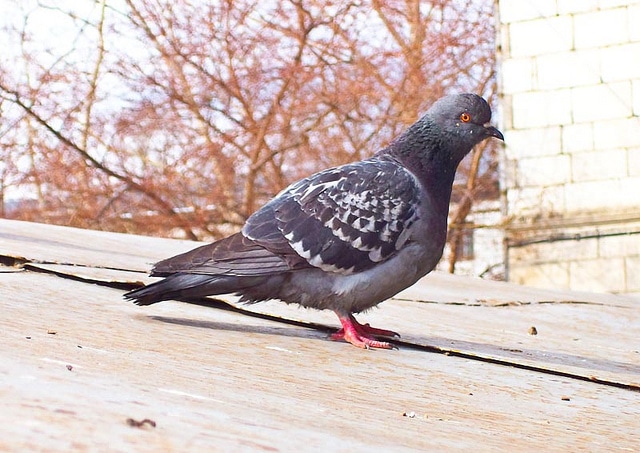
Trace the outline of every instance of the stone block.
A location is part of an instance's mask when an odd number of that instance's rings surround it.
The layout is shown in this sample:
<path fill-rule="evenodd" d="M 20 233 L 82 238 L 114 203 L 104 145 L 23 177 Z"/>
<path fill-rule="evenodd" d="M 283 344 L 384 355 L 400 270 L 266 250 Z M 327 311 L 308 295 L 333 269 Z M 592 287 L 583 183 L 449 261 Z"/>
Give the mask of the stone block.
<path fill-rule="evenodd" d="M 640 4 L 640 0 L 598 0 L 598 7 L 601 9 L 605 9 L 618 7 L 623 6 L 630 6 L 636 4 Z"/>
<path fill-rule="evenodd" d="M 581 240 L 563 240 L 545 243 L 539 243 L 510 249 L 519 252 L 511 254 L 510 257 L 514 265 L 555 263 L 565 261 L 575 260 L 594 259 L 598 257 L 598 243 L 597 239 L 585 239 Z"/>
<path fill-rule="evenodd" d="M 558 16 L 521 22 L 509 23 L 509 45 L 510 57 L 523 57 L 541 55 L 555 52 L 570 51 L 573 47 L 573 32 L 572 17 L 567 15 L 565 16 Z"/>
<path fill-rule="evenodd" d="M 575 123 L 597 121 L 631 117 L 633 110 L 630 81 L 619 82 L 574 88 L 571 91 L 571 96 L 573 120 Z"/>
<path fill-rule="evenodd" d="M 517 169 L 518 182 L 522 187 L 533 186 L 541 186 L 545 187 L 562 184 L 569 182 L 571 177 L 571 169 L 570 156 L 566 155 L 557 155 L 555 156 L 547 156 L 531 158 L 523 158 L 518 160 Z"/>
<path fill-rule="evenodd" d="M 627 8 L 623 7 L 600 10 L 586 13 L 576 14 L 573 17 L 574 37 L 575 49 L 593 48 L 625 43 L 629 41 L 629 24 L 627 18 Z"/>
<path fill-rule="evenodd" d="M 508 94 L 502 94 L 499 104 L 499 112 L 496 116 L 499 128 L 503 132 L 507 130 L 513 129 L 512 108 L 512 95 Z"/>
<path fill-rule="evenodd" d="M 640 147 L 639 118 L 635 117 L 598 122 L 597 127 L 593 128 L 594 140 L 594 145 L 595 149 L 631 148 Z"/>
<path fill-rule="evenodd" d="M 632 80 L 632 97 L 633 113 L 636 117 L 640 117 L 640 79 Z"/>
<path fill-rule="evenodd" d="M 565 211 L 565 189 L 563 185 L 558 186 L 515 188 L 509 188 L 506 193 L 507 203 L 507 215 L 517 218 L 523 216 L 548 215 Z"/>
<path fill-rule="evenodd" d="M 632 176 L 634 177 L 627 177 L 621 180 L 620 181 L 620 197 L 624 199 L 624 205 L 630 207 L 634 207 L 636 211 L 634 212 L 640 212 L 640 177 Z"/>
<path fill-rule="evenodd" d="M 533 62 L 532 58 L 526 57 L 528 58 L 522 58 L 508 59 L 503 62 L 501 66 L 502 90 L 505 94 L 509 94 L 527 91 L 531 91 L 533 87 L 534 71 Z"/>
<path fill-rule="evenodd" d="M 571 101 L 571 89 L 562 89 L 553 91 L 539 92 L 531 92 L 512 94 L 512 114 L 513 126 L 517 129 L 542 127 L 554 125 L 562 125 L 572 123 Z"/>
<path fill-rule="evenodd" d="M 598 0 L 557 0 L 557 8 L 558 14 L 572 14 L 582 12 L 594 11 L 594 10 L 598 9 Z"/>
<path fill-rule="evenodd" d="M 505 152 L 507 157 L 512 158 L 519 158 L 534 157 L 556 155 L 562 153 L 562 130 L 560 126 L 551 126 L 547 127 L 515 130 L 509 130 L 505 132 Z"/>
<path fill-rule="evenodd" d="M 601 63 L 601 74 L 603 82 L 612 82 L 633 79 L 640 79 L 640 42 L 611 46 L 605 47 L 599 50 Z M 640 27 L 640 22 L 637 26 Z"/>
<path fill-rule="evenodd" d="M 636 5 L 630 6 L 626 9 L 628 9 L 628 20 L 630 36 L 630 41 L 635 42 L 640 41 L 640 26 L 637 24 L 640 24 L 640 1 L 636 1 Z"/>
<path fill-rule="evenodd" d="M 638 197 L 634 196 L 634 192 L 624 192 L 622 180 L 617 179 L 610 180 L 578 182 L 565 185 L 565 207 L 567 211 L 571 212 L 592 211 L 600 209 L 626 209 L 637 206 L 638 201 Z"/>
<path fill-rule="evenodd" d="M 569 263 L 552 263 L 550 264 L 528 266 L 513 266 L 509 265 L 508 274 L 509 281 L 520 284 L 539 288 L 554 289 L 568 289 L 570 281 L 569 278 Z"/>
<path fill-rule="evenodd" d="M 633 235 L 628 235 L 606 236 L 599 238 L 598 243 L 598 256 L 604 258 L 614 258 L 634 256 L 640 257 L 640 235 L 635 234 Z"/>
<path fill-rule="evenodd" d="M 626 286 L 625 291 L 630 292 L 640 292 L 640 256 L 632 256 L 625 258 L 626 282 Z"/>
<path fill-rule="evenodd" d="M 627 151 L 624 149 L 614 149 L 605 151 L 595 151 L 576 153 L 571 156 L 571 175 L 574 182 L 603 180 L 614 178 L 624 178 L 627 174 Z"/>
<path fill-rule="evenodd" d="M 628 176 L 640 176 L 640 148 L 632 148 L 627 150 L 627 154 Z"/>
<path fill-rule="evenodd" d="M 610 259 L 600 259 L 571 261 L 569 264 L 569 271 L 570 289 L 574 290 L 600 292 L 622 292 L 626 289 L 625 272 L 625 263 L 623 258 L 612 258 Z"/>
<path fill-rule="evenodd" d="M 600 63 L 601 53 L 597 50 L 583 50 L 579 51 L 570 51 L 537 56 L 535 60 L 536 64 L 536 79 L 535 88 L 542 90 L 551 90 L 561 88 L 567 88 L 588 85 L 595 85 L 601 82 L 600 69 Z"/>
<path fill-rule="evenodd" d="M 594 124 L 592 123 L 582 123 L 578 124 L 573 124 L 562 126 L 562 153 L 571 153 L 575 152 L 593 150 L 594 146 L 593 132 Z"/>
<path fill-rule="evenodd" d="M 521 0 L 501 0 L 499 3 L 499 14 L 501 23 L 505 23 L 535 19 L 543 17 L 547 17 L 556 15 L 556 0 L 539 0 L 528 2 L 524 2 Z"/>

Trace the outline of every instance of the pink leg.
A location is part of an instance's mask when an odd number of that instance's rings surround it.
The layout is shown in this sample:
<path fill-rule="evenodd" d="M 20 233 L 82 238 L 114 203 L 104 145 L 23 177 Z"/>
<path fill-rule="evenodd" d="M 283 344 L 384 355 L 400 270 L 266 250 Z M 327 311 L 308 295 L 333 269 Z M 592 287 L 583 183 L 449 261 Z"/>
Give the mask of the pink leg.
<path fill-rule="evenodd" d="M 371 336 L 400 337 L 397 333 L 392 331 L 374 328 L 367 324 L 361 325 L 352 314 L 346 316 L 336 313 L 342 325 L 342 329 L 330 336 L 330 339 L 335 341 L 344 340 L 360 348 L 372 348 L 393 349 L 395 347 L 389 343 L 377 340 Z"/>

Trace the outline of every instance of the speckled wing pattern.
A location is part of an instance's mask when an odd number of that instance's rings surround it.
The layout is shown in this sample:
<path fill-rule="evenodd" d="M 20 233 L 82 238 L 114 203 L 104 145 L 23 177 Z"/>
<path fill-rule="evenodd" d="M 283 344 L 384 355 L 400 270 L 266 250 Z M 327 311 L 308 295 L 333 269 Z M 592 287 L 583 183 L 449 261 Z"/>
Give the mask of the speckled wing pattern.
<path fill-rule="evenodd" d="M 291 186 L 248 219 L 243 232 L 245 236 L 276 254 L 289 255 L 288 260 L 292 268 L 313 266 L 323 270 L 347 275 L 369 269 L 395 255 L 406 243 L 416 222 L 421 188 L 415 177 L 398 163 L 389 159 L 372 158 L 364 161 L 322 171 Z M 295 251 L 295 257 L 286 251 Z"/>

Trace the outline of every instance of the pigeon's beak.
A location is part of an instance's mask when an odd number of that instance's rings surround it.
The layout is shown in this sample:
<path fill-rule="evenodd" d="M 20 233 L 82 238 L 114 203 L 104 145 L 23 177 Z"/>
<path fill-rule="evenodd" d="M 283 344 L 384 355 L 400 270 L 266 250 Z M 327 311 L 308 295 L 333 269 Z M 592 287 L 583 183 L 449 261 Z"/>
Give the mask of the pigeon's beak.
<path fill-rule="evenodd" d="M 488 123 L 487 122 L 484 126 L 487 135 L 490 136 L 497 138 L 503 141 L 504 141 L 504 137 L 502 133 L 499 130 Z"/>

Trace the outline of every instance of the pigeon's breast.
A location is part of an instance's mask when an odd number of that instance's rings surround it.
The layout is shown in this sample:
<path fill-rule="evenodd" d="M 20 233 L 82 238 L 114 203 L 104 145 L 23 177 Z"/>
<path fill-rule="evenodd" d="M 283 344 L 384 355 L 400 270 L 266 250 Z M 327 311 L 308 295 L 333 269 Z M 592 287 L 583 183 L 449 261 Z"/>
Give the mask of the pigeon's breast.
<path fill-rule="evenodd" d="M 293 272 L 287 284 L 281 288 L 279 298 L 285 302 L 297 303 L 306 307 L 331 310 L 347 313 L 357 313 L 372 307 L 388 299 L 410 286 L 433 269 L 441 256 L 441 250 L 427 251 L 423 246 L 413 243 L 408 245 L 392 258 L 366 271 L 350 274 L 332 273 L 317 269 L 309 269 Z"/>

